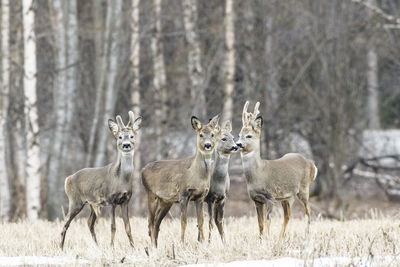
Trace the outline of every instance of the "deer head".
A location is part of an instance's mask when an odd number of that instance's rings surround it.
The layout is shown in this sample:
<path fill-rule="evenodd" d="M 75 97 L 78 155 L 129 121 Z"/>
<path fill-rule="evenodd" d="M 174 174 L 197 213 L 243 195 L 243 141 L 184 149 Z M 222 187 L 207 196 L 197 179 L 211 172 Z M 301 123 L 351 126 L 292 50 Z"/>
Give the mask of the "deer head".
<path fill-rule="evenodd" d="M 220 154 L 224 155 L 228 155 L 238 150 L 238 147 L 235 142 L 234 139 L 233 135 L 231 133 L 232 129 L 232 125 L 230 121 L 228 119 L 223 125 L 222 127 L 217 126 L 217 136 L 216 151 Z"/>
<path fill-rule="evenodd" d="M 135 148 L 137 131 L 141 128 L 142 117 L 138 117 L 135 121 L 134 119 L 134 115 L 132 111 L 129 111 L 129 122 L 125 126 L 120 115 L 116 116 L 116 122 L 109 118 L 108 124 L 111 132 L 117 141 L 117 149 L 122 152 L 127 153 L 132 152 Z"/>
<path fill-rule="evenodd" d="M 243 125 L 239 135 L 239 139 L 237 144 L 243 154 L 246 154 L 253 151 L 257 148 L 259 148 L 260 141 L 260 137 L 263 120 L 261 116 L 258 116 L 259 112 L 259 107 L 260 103 L 258 101 L 256 104 L 253 113 L 247 112 L 249 101 L 246 101 L 243 111 L 242 117 L 242 121 Z"/>
<path fill-rule="evenodd" d="M 204 125 L 201 122 L 197 117 L 193 116 L 192 115 L 191 121 L 192 127 L 196 130 L 197 136 L 197 147 L 200 151 L 200 152 L 208 154 L 213 152 L 215 146 L 217 131 L 217 127 L 219 119 L 219 115 L 217 115 L 211 119 L 208 124 Z"/>

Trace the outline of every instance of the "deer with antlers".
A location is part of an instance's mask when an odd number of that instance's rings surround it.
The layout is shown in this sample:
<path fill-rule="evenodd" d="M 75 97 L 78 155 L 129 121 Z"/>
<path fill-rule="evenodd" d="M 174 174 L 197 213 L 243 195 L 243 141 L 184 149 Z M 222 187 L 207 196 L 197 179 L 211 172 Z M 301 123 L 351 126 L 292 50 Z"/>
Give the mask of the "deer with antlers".
<path fill-rule="evenodd" d="M 215 151 L 215 162 L 214 169 L 211 176 L 210 187 L 209 192 L 205 200 L 208 206 L 209 220 L 209 240 L 210 242 L 213 225 L 213 220 L 214 220 L 220 235 L 222 242 L 225 243 L 225 238 L 223 226 L 224 211 L 224 207 L 227 196 L 229 190 L 230 182 L 228 170 L 230 157 L 232 153 L 236 152 L 238 148 L 231 133 L 232 129 L 231 123 L 229 120 L 223 124 L 222 128 L 218 127 L 217 139 Z"/>
<path fill-rule="evenodd" d="M 203 227 L 203 202 L 208 193 L 210 185 L 210 178 L 213 167 L 212 160 L 216 139 L 216 132 L 219 116 L 219 114 L 210 120 L 208 124 L 203 125 L 200 120 L 193 116 L 191 119 L 192 126 L 196 132 L 196 152 L 194 156 L 185 159 L 177 160 L 163 160 L 150 163 L 143 168 L 142 173 L 142 182 L 147 193 L 149 217 L 148 220 L 149 233 L 153 245 L 157 248 L 157 241 L 161 222 L 174 203 L 179 203 L 181 211 L 181 241 L 184 242 L 185 231 L 187 223 L 187 209 L 189 201 L 194 201 L 196 205 L 197 220 L 198 226 L 198 241 L 204 240 Z"/>
<path fill-rule="evenodd" d="M 88 224 L 93 240 L 97 243 L 96 235 L 94 229 L 96 219 L 99 215 L 101 207 L 107 205 L 111 205 L 111 246 L 113 246 L 116 228 L 115 221 L 115 208 L 120 204 L 122 212 L 122 218 L 124 222 L 126 233 L 129 239 L 130 245 L 133 246 L 131 231 L 128 214 L 128 204 L 132 196 L 133 184 L 133 161 L 136 142 L 135 137 L 141 126 L 141 116 L 134 120 L 134 115 L 132 111 L 129 111 L 129 121 L 126 126 L 123 122 L 121 116 L 116 117 L 116 122 L 110 119 L 108 122 L 109 128 L 116 140 L 117 150 L 118 151 L 117 158 L 114 162 L 104 167 L 96 168 L 85 168 L 66 178 L 65 183 L 65 191 L 69 200 L 69 209 L 66 222 L 62 230 L 60 248 L 64 247 L 65 236 L 71 222 L 80 212 L 86 204 L 90 205 L 91 212 L 88 220 Z"/>
<path fill-rule="evenodd" d="M 265 204 L 267 209 L 266 218 L 266 223 L 268 234 L 270 225 L 270 214 L 272 210 L 272 206 L 275 201 L 280 201 L 284 212 L 284 220 L 280 235 L 280 240 L 284 235 L 291 213 L 291 206 L 296 196 L 303 205 L 308 219 L 307 232 L 310 224 L 309 185 L 315 178 L 317 174 L 317 168 L 313 162 L 296 153 L 289 153 L 278 159 L 274 160 L 262 160 L 260 154 L 260 143 L 261 131 L 263 120 L 259 113 L 259 102 L 256 103 L 253 113 L 247 112 L 249 101 L 247 101 L 244 106 L 242 117 L 242 121 L 243 125 L 239 135 L 238 145 L 240 149 L 244 174 L 246 178 L 248 193 L 250 197 L 255 203 L 258 219 L 260 238 L 263 234 L 265 211 L 264 206 Z"/>

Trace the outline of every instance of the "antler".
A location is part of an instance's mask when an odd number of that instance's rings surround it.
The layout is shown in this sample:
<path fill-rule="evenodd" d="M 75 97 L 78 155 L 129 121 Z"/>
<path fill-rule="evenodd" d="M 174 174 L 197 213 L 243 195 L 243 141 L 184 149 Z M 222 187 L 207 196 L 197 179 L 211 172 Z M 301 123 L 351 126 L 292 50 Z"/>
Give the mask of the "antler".
<path fill-rule="evenodd" d="M 117 114 L 116 119 L 118 126 L 120 129 L 125 128 L 125 126 L 120 115 L 118 115 Z"/>
<path fill-rule="evenodd" d="M 260 112 L 259 111 L 260 102 L 257 102 L 255 105 L 255 106 L 254 110 L 253 115 L 255 119 Z"/>
<path fill-rule="evenodd" d="M 246 102 L 244 106 L 242 116 L 242 120 L 243 124 L 246 124 L 247 122 L 247 113 L 248 115 L 247 111 L 249 103 L 249 101 L 246 101 Z"/>
<path fill-rule="evenodd" d="M 126 127 L 132 127 L 132 125 L 134 122 L 134 113 L 131 111 L 128 112 L 129 116 L 129 121 Z"/>

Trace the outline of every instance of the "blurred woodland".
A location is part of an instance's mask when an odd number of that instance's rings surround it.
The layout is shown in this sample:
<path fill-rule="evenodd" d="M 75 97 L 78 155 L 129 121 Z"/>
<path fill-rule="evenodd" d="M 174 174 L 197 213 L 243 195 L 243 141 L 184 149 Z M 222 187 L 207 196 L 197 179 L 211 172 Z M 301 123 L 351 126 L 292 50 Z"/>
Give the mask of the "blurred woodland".
<path fill-rule="evenodd" d="M 299 151 L 314 159 L 319 170 L 313 192 L 320 199 L 339 203 L 336 208 L 345 208 L 343 190 L 348 180 L 355 175 L 373 178 L 390 195 L 400 195 L 400 131 L 400 92 L 400 0 L 250 0 L 246 1 L 166 0 L 126 0 L 122 1 L 88 0 L 1 0 L 1 37 L 0 180 L 0 220 L 61 218 L 67 206 L 64 190 L 64 178 L 84 167 L 103 166 L 114 160 L 116 153 L 114 141 L 108 129 L 107 120 L 119 114 L 126 120 L 130 109 L 143 117 L 140 146 L 135 155 L 136 188 L 131 204 L 134 215 L 146 215 L 139 170 L 147 163 L 158 159 L 179 158 L 193 154 L 195 136 L 189 120 L 193 114 L 204 122 L 220 112 L 223 120 L 231 119 L 235 137 L 241 128 L 241 112 L 245 101 L 261 102 L 260 110 L 264 120 L 262 143 L 263 158 L 277 158 L 288 152 Z M 247 187 L 241 173 L 240 156 L 236 155 L 231 165 L 232 177 L 241 188 Z M 377 148 L 384 135 L 388 141 Z"/>

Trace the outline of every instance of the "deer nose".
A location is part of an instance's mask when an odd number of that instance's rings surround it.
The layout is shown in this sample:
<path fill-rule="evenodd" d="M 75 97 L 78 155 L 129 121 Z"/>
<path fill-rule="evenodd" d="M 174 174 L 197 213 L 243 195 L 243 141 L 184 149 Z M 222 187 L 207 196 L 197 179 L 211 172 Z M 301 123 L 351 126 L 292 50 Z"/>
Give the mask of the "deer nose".
<path fill-rule="evenodd" d="M 203 146 L 207 149 L 210 149 L 211 148 L 211 144 L 209 143 L 207 143 Z"/>
<path fill-rule="evenodd" d="M 239 148 L 243 148 L 243 144 L 242 143 L 238 143 L 236 144 Z"/>
<path fill-rule="evenodd" d="M 123 144 L 123 148 L 130 148 L 131 146 L 128 142 L 127 144 Z"/>
<path fill-rule="evenodd" d="M 238 150 L 238 146 L 234 146 L 230 149 L 233 151 L 237 151 Z"/>

